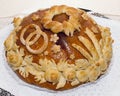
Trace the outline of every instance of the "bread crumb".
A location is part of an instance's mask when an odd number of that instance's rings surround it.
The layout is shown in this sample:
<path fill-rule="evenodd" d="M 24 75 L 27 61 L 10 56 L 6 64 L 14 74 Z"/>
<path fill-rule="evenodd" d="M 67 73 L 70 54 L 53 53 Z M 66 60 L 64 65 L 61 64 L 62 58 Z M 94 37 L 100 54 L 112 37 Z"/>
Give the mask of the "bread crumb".
<path fill-rule="evenodd" d="M 48 55 L 48 51 L 46 51 L 45 50 L 44 55 Z"/>
<path fill-rule="evenodd" d="M 88 20 L 89 19 L 87 14 L 85 12 L 83 15 L 82 13 L 82 17 L 84 20 Z"/>
<path fill-rule="evenodd" d="M 70 56 L 70 59 L 74 59 L 75 57 L 74 53 L 73 55 L 72 53 Z"/>
<path fill-rule="evenodd" d="M 55 35 L 51 35 L 50 41 L 54 42 L 55 44 L 59 38 L 57 35 L 58 34 L 53 34 Z"/>
<path fill-rule="evenodd" d="M 19 26 L 21 23 L 22 19 L 19 17 L 15 17 L 13 21 L 15 27 Z"/>
<path fill-rule="evenodd" d="M 33 21 L 35 21 L 39 19 L 39 15 L 33 14 L 31 18 L 32 18 Z"/>
<path fill-rule="evenodd" d="M 51 50 L 55 53 L 56 53 L 60 52 L 60 48 L 61 50 L 60 45 L 53 45 L 52 49 Z"/>

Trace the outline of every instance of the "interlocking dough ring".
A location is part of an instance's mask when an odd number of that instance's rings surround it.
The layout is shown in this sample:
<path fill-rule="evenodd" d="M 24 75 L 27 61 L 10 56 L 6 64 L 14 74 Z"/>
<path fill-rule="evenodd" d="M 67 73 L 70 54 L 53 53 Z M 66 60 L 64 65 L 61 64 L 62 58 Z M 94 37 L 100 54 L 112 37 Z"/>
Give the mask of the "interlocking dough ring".
<path fill-rule="evenodd" d="M 20 37 L 20 39 L 23 45 L 25 45 L 28 51 L 34 54 L 40 54 L 41 53 L 47 48 L 48 44 L 48 38 L 45 32 L 41 32 L 43 31 L 38 27 L 40 26 L 33 24 L 31 24 L 27 26 L 22 30 Z M 40 37 L 42 35 L 44 39 L 44 43 L 39 49 L 35 50 L 30 47 L 30 45 L 33 45 L 36 41 L 37 43 L 37 41 Z M 25 41 L 24 36 L 24 35 L 27 30 L 29 27 L 34 27 L 35 29 L 35 31 L 34 31 L 28 35 L 28 36 Z M 30 39 L 34 36 L 35 36 L 33 40 Z"/>
<path fill-rule="evenodd" d="M 41 21 L 43 24 L 43 25 L 46 29 L 50 29 L 52 32 L 57 33 L 61 32 L 63 31 L 68 37 L 69 35 L 73 36 L 73 32 L 76 30 L 80 31 L 80 27 L 81 27 L 79 20 L 79 13 L 78 9 L 77 9 L 63 5 L 59 6 L 54 6 L 49 9 L 45 14 Z M 61 14 L 64 13 L 69 16 L 69 17 L 68 21 L 64 21 L 61 23 L 57 21 L 54 21 L 52 20 L 55 15 L 57 15 Z"/>

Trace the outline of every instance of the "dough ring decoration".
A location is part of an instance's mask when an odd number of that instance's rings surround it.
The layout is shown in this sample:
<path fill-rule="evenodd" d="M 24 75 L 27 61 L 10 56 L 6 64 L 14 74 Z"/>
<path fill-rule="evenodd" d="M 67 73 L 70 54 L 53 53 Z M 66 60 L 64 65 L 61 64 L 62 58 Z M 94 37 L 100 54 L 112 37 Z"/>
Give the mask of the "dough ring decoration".
<path fill-rule="evenodd" d="M 20 37 L 20 39 L 23 45 L 25 45 L 28 51 L 34 54 L 39 54 L 43 52 L 47 47 L 48 43 L 48 39 L 47 35 L 43 32 L 40 30 L 42 29 L 38 28 L 40 27 L 34 24 L 31 24 L 27 26 L 22 30 Z M 36 50 L 31 49 L 30 46 L 31 45 L 32 45 L 39 39 L 41 35 L 42 35 L 44 39 L 44 43 L 42 47 Z M 36 30 L 34 32 L 30 33 L 28 37 L 27 37 L 25 41 L 24 36 L 24 35 L 26 31 L 30 26 L 31 28 L 31 26 L 35 28 Z M 35 37 L 33 37 L 35 38 L 31 41 L 30 42 L 31 38 L 35 35 L 37 36 Z"/>
<path fill-rule="evenodd" d="M 71 7 L 64 5 L 54 6 L 50 8 L 42 10 L 39 10 L 23 18 L 17 17 L 19 18 L 14 18 L 14 29 L 7 38 L 4 43 L 5 47 L 5 54 L 9 65 L 18 76 L 19 78 L 28 83 L 37 86 L 53 90 L 65 90 L 70 89 L 89 82 L 93 82 L 97 80 L 101 75 L 105 74 L 109 66 L 112 55 L 112 48 L 113 38 L 112 40 L 110 29 L 97 24 L 87 13 L 82 10 Z"/>
<path fill-rule="evenodd" d="M 80 31 L 81 23 L 80 25 L 79 18 L 79 10 L 74 8 L 62 5 L 63 6 L 56 6 L 52 7 L 46 12 L 44 17 L 42 19 L 43 26 L 47 29 L 51 29 L 52 32 L 57 33 L 58 33 L 63 31 L 65 34 L 69 36 L 69 35 L 73 36 L 73 32 L 76 30 Z M 64 13 L 69 16 L 69 17 L 68 21 L 59 22 L 57 21 L 53 21 L 53 17 L 56 15 L 62 14 L 63 13 Z"/>

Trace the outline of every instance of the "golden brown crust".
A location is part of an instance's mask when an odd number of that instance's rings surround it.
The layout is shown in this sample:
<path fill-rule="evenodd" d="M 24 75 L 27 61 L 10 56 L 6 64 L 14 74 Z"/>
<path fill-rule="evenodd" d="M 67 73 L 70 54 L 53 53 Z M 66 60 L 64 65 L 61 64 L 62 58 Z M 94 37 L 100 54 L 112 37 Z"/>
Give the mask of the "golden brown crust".
<path fill-rule="evenodd" d="M 109 28 L 100 26 L 89 16 L 84 11 L 63 5 L 59 6 L 55 6 L 49 9 L 45 10 L 41 10 L 30 15 L 30 16 L 26 17 L 23 19 L 17 18 L 19 19 L 14 19 L 15 27 L 15 28 L 5 41 L 6 54 L 7 60 L 10 65 L 15 72 L 25 81 L 31 84 L 55 90 L 63 90 L 72 88 L 79 85 L 87 82 L 91 82 L 95 81 L 98 77 L 106 71 L 108 67 L 108 63 L 109 63 L 112 56 L 112 40 Z M 66 16 L 65 15 L 61 15 L 61 13 L 66 13 L 69 17 L 68 21 L 64 21 L 66 20 L 62 17 L 66 18 Z M 56 17 L 56 21 L 52 21 L 52 18 L 56 15 L 60 16 Z M 60 17 L 63 22 L 63 23 L 59 22 Z M 70 22 L 75 22 L 74 24 Z"/>

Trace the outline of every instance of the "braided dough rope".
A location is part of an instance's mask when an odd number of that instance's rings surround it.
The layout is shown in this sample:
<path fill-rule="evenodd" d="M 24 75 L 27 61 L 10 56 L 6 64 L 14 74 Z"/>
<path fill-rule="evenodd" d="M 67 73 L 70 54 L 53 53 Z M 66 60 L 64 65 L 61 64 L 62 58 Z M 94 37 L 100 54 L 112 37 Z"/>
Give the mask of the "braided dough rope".
<path fill-rule="evenodd" d="M 79 10 L 74 8 L 63 5 L 59 6 L 54 6 L 49 9 L 45 14 L 41 21 L 43 24 L 43 25 L 46 29 L 50 29 L 52 32 L 57 33 L 64 31 L 64 32 L 68 37 L 69 35 L 73 36 L 73 32 L 76 30 L 80 31 L 80 27 L 81 27 L 79 20 Z M 69 16 L 69 17 L 68 21 L 63 21 L 63 23 L 57 22 L 59 21 L 54 21 L 52 20 L 55 15 L 61 14 L 64 13 Z"/>
<path fill-rule="evenodd" d="M 41 53 L 47 48 L 48 44 L 48 37 L 45 32 L 42 32 L 39 26 L 35 24 L 31 24 L 27 26 L 22 30 L 20 37 L 20 39 L 23 45 L 25 45 L 28 51 L 34 54 L 40 54 Z M 36 42 L 37 42 L 37 40 L 41 37 L 39 36 L 43 36 L 44 40 L 44 43 L 41 48 L 37 49 L 38 50 L 34 50 L 29 46 L 32 45 Z M 24 36 L 24 35 L 27 30 L 29 27 L 34 27 L 36 30 L 29 34 L 27 38 L 26 39 L 25 41 Z M 35 37 L 32 41 L 31 39 L 34 35 Z M 30 42 L 30 40 L 31 40 L 31 41 Z"/>

